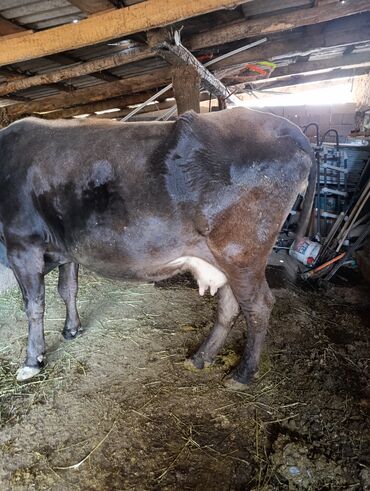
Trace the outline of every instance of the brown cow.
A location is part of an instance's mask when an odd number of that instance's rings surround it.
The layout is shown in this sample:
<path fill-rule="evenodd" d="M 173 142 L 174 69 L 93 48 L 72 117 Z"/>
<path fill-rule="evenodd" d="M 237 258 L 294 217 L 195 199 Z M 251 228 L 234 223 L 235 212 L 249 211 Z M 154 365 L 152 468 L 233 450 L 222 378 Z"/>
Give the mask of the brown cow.
<path fill-rule="evenodd" d="M 219 309 L 214 329 L 190 361 L 197 369 L 212 361 L 222 346 L 240 309 L 246 318 L 248 326 L 247 342 L 241 362 L 228 379 L 228 385 L 241 388 L 252 380 L 256 372 L 273 302 L 265 277 L 266 262 L 280 229 L 298 194 L 304 192 L 309 176 L 309 185 L 299 234 L 304 233 L 314 193 L 315 168 L 309 143 L 297 126 L 282 118 L 256 111 L 237 108 L 216 113 L 206 114 L 185 113 L 174 123 L 128 123 L 97 121 L 46 121 L 30 118 L 12 124 L 0 132 L 0 241 L 6 246 L 7 258 L 22 291 L 29 323 L 29 339 L 25 364 L 18 372 L 18 380 L 24 380 L 38 374 L 44 359 L 45 347 L 43 327 L 44 301 L 44 275 L 58 265 L 60 270 L 59 291 L 67 307 L 64 337 L 75 337 L 81 327 L 76 306 L 78 264 L 103 275 L 114 278 L 157 281 L 184 271 L 191 271 L 198 282 L 201 295 L 209 288 L 212 295 L 219 289 Z"/>

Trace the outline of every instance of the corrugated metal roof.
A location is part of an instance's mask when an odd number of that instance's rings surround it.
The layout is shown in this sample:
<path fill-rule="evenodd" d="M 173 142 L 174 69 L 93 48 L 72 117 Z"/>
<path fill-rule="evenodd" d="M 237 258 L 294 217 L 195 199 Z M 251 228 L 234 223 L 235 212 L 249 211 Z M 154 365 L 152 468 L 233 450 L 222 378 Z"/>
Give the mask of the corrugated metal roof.
<path fill-rule="evenodd" d="M 86 14 L 66 0 L 44 0 L 40 1 L 26 0 L 2 0 L 0 3 L 0 15 L 6 19 L 28 29 L 39 30 L 71 22 L 74 20 L 80 20 L 87 17 Z"/>

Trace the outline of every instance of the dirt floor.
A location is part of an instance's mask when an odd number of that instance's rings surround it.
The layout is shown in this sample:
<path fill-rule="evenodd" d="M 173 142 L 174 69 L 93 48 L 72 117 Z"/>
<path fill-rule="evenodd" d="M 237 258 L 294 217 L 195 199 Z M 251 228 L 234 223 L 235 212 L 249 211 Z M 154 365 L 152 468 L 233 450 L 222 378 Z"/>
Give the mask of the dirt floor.
<path fill-rule="evenodd" d="M 245 392 L 232 392 L 222 386 L 222 377 L 237 361 L 243 347 L 244 325 L 241 317 L 216 364 L 212 369 L 194 372 L 186 370 L 183 363 L 185 356 L 195 350 L 210 328 L 215 315 L 216 301 L 210 297 L 200 298 L 193 282 L 186 278 L 157 285 L 120 283 L 102 279 L 83 271 L 80 277 L 79 310 L 86 331 L 75 341 L 64 341 L 61 334 L 64 317 L 64 307 L 56 292 L 57 275 L 49 275 L 47 281 L 46 332 L 48 363 L 42 374 L 28 383 L 16 383 L 15 372 L 24 355 L 26 343 L 25 316 L 18 290 L 0 296 L 0 486 L 1 491 L 46 490 L 276 490 L 361 490 L 370 489 L 368 412 L 370 405 L 368 383 L 370 298 L 365 286 L 354 288 L 333 286 L 325 290 L 304 290 L 289 283 L 274 285 L 276 300 L 258 381 Z"/>

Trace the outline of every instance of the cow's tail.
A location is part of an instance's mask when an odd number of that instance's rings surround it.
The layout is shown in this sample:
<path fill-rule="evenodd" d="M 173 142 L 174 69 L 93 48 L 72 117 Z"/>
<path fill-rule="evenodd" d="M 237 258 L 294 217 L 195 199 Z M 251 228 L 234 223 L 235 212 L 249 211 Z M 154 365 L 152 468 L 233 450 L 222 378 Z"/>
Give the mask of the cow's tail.
<path fill-rule="evenodd" d="M 308 178 L 308 184 L 305 195 L 298 225 L 296 236 L 296 242 L 300 239 L 305 236 L 309 223 L 314 202 L 316 188 L 317 170 L 317 164 L 315 158 L 313 154 L 311 154 L 312 163 Z"/>

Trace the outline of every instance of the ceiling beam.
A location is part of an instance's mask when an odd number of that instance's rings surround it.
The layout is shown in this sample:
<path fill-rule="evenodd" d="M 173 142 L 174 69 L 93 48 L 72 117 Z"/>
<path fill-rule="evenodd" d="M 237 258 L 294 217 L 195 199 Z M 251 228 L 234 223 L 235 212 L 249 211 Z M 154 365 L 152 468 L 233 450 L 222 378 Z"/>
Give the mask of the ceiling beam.
<path fill-rule="evenodd" d="M 63 93 L 26 103 L 16 104 L 6 107 L 6 112 L 10 119 L 17 119 L 25 115 L 30 114 L 45 112 L 106 99 L 114 97 L 148 90 L 165 85 L 171 80 L 171 68 L 163 68 L 154 71 L 148 74 L 137 77 L 132 77 L 117 81 L 93 86 L 76 90 L 70 93 Z"/>
<path fill-rule="evenodd" d="M 140 114 L 168 109 L 174 106 L 175 102 L 174 100 L 165 100 L 167 101 L 151 103 L 147 105 L 141 109 Z M 118 118 L 122 118 L 130 113 L 133 110 L 130 108 L 124 108 L 117 111 L 111 112 L 107 112 L 102 114 L 98 114 L 92 113 L 88 118 L 98 118 L 105 119 Z"/>
<path fill-rule="evenodd" d="M 155 94 L 155 91 L 147 91 L 123 96 L 110 98 L 105 100 L 71 107 L 66 109 L 61 109 L 37 115 L 45 119 L 69 118 L 75 116 L 83 114 L 89 114 L 114 108 L 124 108 L 128 106 L 139 104 L 143 102 Z M 168 97 L 173 97 L 173 91 L 168 91 Z"/>
<path fill-rule="evenodd" d="M 271 83 L 277 80 L 281 81 L 285 78 L 289 79 L 293 76 L 300 76 L 305 73 L 310 74 L 326 72 L 330 73 L 331 70 L 344 67 L 354 70 L 359 68 L 370 67 L 370 52 L 364 53 L 353 54 L 321 60 L 316 60 L 304 62 L 298 62 L 277 68 L 268 79 L 262 79 L 256 80 L 256 75 L 241 77 L 231 77 L 224 79 L 225 83 L 233 85 L 250 82 L 257 83 L 266 83 L 269 87 Z"/>
<path fill-rule="evenodd" d="M 310 74 L 295 74 L 285 77 L 276 79 L 271 81 L 267 80 L 258 80 L 252 83 L 251 84 L 251 88 L 255 87 L 261 89 L 268 89 L 286 87 L 331 80 L 338 79 L 356 78 L 356 77 L 370 73 L 370 66 L 346 69 L 337 68 L 329 71 Z"/>
<path fill-rule="evenodd" d="M 339 2 L 331 7 L 324 5 L 277 15 L 270 16 L 237 22 L 227 26 L 219 27 L 192 36 L 188 43 L 184 39 L 184 43 L 190 50 L 196 50 L 201 48 L 219 45 L 239 40 L 256 36 L 263 36 L 304 26 L 316 24 L 363 12 L 370 11 L 370 4 L 369 0 L 347 0 L 344 2 Z"/>
<path fill-rule="evenodd" d="M 93 16 L 74 24 L 68 24 L 24 36 L 20 35 L 12 39 L 0 39 L 0 66 L 37 58 L 56 53 L 79 48 L 144 31 L 170 24 L 195 16 L 203 14 L 223 8 L 234 7 L 243 3 L 243 0 L 189 0 L 185 2 L 177 2 L 173 0 L 149 0 L 126 8 L 104 12 Z"/>
<path fill-rule="evenodd" d="M 329 70 L 342 67 L 353 68 L 357 68 L 370 65 L 370 51 L 366 52 L 341 56 L 322 60 L 310 60 L 306 62 L 297 62 L 283 67 L 279 67 L 272 73 L 272 77 L 270 79 L 278 78 L 295 73 L 297 74 Z"/>
<path fill-rule="evenodd" d="M 149 48 L 128 50 L 127 52 L 119 53 L 103 57 L 80 63 L 76 65 L 64 67 L 44 74 L 38 75 L 7 82 L 0 84 L 0 96 L 12 93 L 32 87 L 50 84 L 73 78 L 91 74 L 95 74 L 100 71 L 141 60 L 145 58 L 153 57 L 156 55 Z"/>
<path fill-rule="evenodd" d="M 271 39 L 262 45 L 247 50 L 214 64 L 212 68 L 217 69 L 239 64 L 267 60 L 273 60 L 281 58 L 297 56 L 304 56 L 328 48 L 343 46 L 352 46 L 356 44 L 370 41 L 370 13 L 356 15 L 338 20 L 334 23 L 328 23 L 312 26 L 307 26 L 303 32 L 295 31 L 290 33 L 286 33 L 279 39 Z"/>

